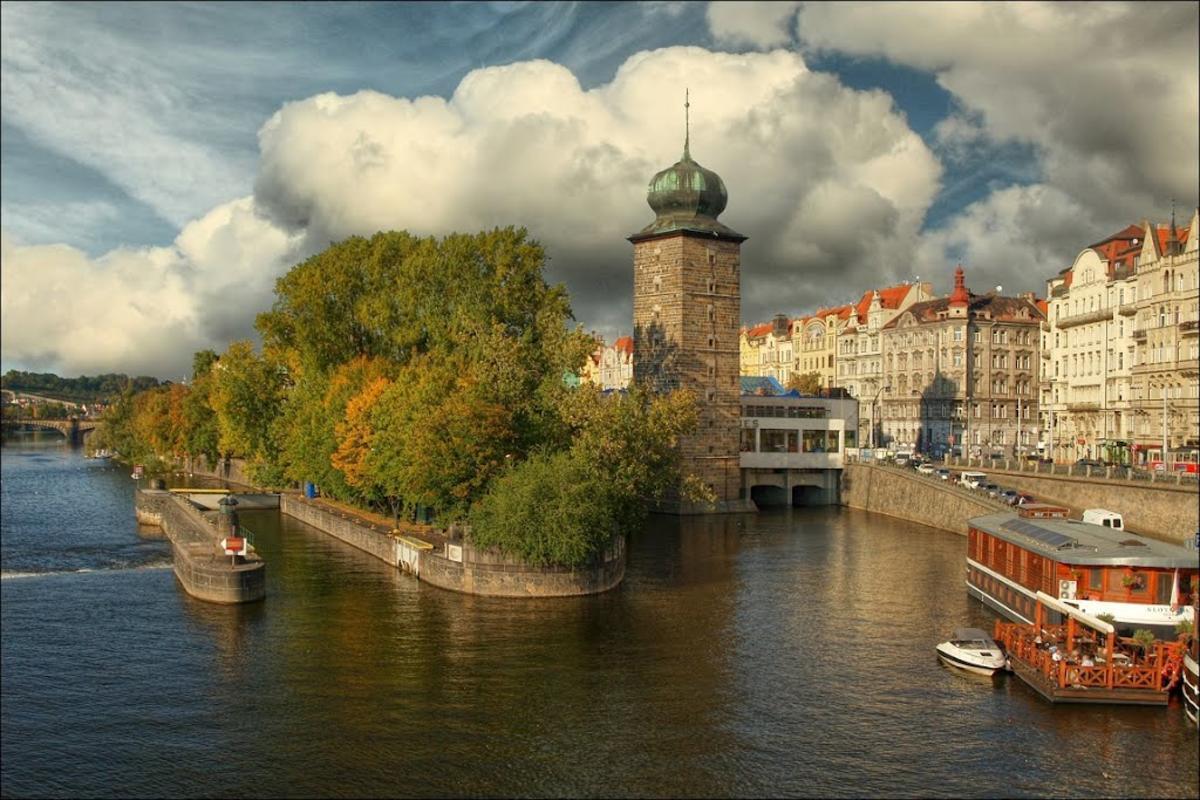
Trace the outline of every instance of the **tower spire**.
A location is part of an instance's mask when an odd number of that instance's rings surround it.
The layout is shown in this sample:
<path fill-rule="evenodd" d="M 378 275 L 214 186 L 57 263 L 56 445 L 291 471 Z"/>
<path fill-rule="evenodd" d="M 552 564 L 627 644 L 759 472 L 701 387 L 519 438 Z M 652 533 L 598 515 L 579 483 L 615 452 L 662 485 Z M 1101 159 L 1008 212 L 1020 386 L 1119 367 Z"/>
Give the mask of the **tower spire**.
<path fill-rule="evenodd" d="M 689 95 L 689 90 L 685 87 L 685 135 L 684 160 L 690 160 L 690 119 L 689 110 L 690 106 Z"/>

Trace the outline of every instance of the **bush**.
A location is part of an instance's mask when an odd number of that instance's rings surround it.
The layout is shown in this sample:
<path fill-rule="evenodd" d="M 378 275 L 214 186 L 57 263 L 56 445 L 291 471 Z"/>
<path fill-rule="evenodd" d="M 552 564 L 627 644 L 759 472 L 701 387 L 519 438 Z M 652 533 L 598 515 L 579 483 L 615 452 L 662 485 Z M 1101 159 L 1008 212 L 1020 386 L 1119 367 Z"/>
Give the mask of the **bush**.
<path fill-rule="evenodd" d="M 587 460 L 576 449 L 554 453 L 537 452 L 493 482 L 488 492 L 471 512 L 471 540 L 478 548 L 496 547 L 533 565 L 560 565 L 576 568 L 587 563 L 610 543 L 618 530 L 619 497 L 591 473 Z"/>

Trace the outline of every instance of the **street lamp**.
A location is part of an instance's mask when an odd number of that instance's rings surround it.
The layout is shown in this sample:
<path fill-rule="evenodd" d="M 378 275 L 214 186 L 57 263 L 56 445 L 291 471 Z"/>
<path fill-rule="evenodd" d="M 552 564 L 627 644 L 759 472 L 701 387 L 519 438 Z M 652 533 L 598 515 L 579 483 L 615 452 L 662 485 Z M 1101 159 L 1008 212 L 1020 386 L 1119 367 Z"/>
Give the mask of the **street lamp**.
<path fill-rule="evenodd" d="M 890 392 L 892 386 L 888 385 L 880 388 L 876 394 L 872 402 L 872 414 L 870 436 L 870 445 L 872 450 L 875 450 L 875 432 L 878 416 L 876 409 L 878 400 L 881 394 L 885 391 Z"/>
<path fill-rule="evenodd" d="M 913 443 L 912 441 L 913 452 L 924 452 L 921 440 L 922 436 L 922 432 L 925 428 L 924 401 L 919 390 L 914 387 L 911 391 L 911 396 L 917 399 L 917 416 L 916 427 L 913 433 Z"/>

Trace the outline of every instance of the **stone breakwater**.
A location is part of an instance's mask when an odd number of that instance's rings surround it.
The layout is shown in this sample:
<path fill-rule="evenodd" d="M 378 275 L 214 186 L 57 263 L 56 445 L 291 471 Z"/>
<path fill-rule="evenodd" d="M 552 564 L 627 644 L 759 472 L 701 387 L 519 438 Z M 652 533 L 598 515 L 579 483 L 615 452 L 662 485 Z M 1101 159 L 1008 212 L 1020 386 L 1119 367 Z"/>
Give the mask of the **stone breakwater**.
<path fill-rule="evenodd" d="M 172 545 L 174 571 L 182 586 L 190 595 L 207 602 L 233 604 L 257 601 L 265 597 L 265 563 L 253 552 L 239 563 L 231 564 L 231 557 L 223 555 L 219 548 L 220 533 L 215 525 L 185 499 L 164 490 L 138 489 L 135 498 L 135 508 L 138 522 L 161 527 Z"/>
<path fill-rule="evenodd" d="M 467 540 L 415 534 L 402 535 L 376 529 L 367 522 L 342 513 L 318 501 L 311 501 L 291 493 L 280 496 L 280 511 L 329 534 L 435 586 L 464 593 L 497 597 L 560 597 L 601 593 L 617 586 L 624 577 L 626 563 L 625 540 L 620 536 L 594 563 L 579 569 L 533 566 L 495 552 L 475 549 Z"/>

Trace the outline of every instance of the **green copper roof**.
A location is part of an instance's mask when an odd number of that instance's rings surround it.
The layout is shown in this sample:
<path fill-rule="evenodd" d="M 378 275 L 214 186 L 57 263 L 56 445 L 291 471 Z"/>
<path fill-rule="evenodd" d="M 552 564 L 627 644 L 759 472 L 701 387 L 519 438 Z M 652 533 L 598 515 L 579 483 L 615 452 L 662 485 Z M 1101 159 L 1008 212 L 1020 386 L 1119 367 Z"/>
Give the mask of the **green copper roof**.
<path fill-rule="evenodd" d="M 720 237 L 742 240 L 746 238 L 719 222 L 717 218 L 727 205 L 727 191 L 720 176 L 696 163 L 691 157 L 686 143 L 683 157 L 672 166 L 657 173 L 650 182 L 646 200 L 657 216 L 654 222 L 629 238 L 634 240 L 677 231 L 687 231 Z"/>

